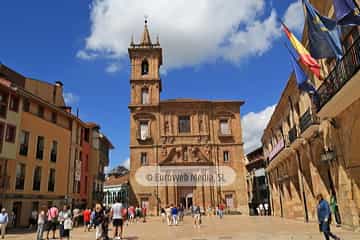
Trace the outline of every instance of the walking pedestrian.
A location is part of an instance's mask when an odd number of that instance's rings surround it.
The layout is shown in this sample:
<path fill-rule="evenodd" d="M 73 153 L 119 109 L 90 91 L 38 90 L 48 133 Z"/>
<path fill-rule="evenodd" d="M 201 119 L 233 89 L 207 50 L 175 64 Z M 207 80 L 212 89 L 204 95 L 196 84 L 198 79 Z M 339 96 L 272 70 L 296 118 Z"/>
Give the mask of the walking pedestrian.
<path fill-rule="evenodd" d="M 134 223 L 135 213 L 135 207 L 131 205 L 128 209 L 129 217 L 129 221 L 130 223 Z"/>
<path fill-rule="evenodd" d="M 137 222 L 138 222 L 141 216 L 141 209 L 138 205 L 135 210 L 136 223 Z"/>
<path fill-rule="evenodd" d="M 1 209 L 0 218 L 0 230 L 1 238 L 3 239 L 5 238 L 6 230 L 7 225 L 9 221 L 8 213 L 7 213 L 5 208 L 3 208 Z"/>
<path fill-rule="evenodd" d="M 341 225 L 341 219 L 338 206 L 337 204 L 337 200 L 336 197 L 335 192 L 332 192 L 330 199 L 330 205 L 331 211 L 333 214 L 335 218 L 335 222 L 337 227 Z"/>
<path fill-rule="evenodd" d="M 79 225 L 80 211 L 79 207 L 77 205 L 73 210 L 73 219 L 74 227 L 77 227 Z"/>
<path fill-rule="evenodd" d="M 178 210 L 176 206 L 172 206 L 171 210 L 172 220 L 172 224 L 174 225 L 178 225 Z"/>
<path fill-rule="evenodd" d="M 219 218 L 222 219 L 224 214 L 225 206 L 223 203 L 220 203 L 218 209 L 219 214 Z"/>
<path fill-rule="evenodd" d="M 71 212 L 68 207 L 67 205 L 64 205 L 62 210 L 60 212 L 58 217 L 59 225 L 60 239 L 69 239 L 70 237 L 70 231 L 72 228 L 72 223 L 73 223 L 71 219 Z"/>
<path fill-rule="evenodd" d="M 201 220 L 201 211 L 199 206 L 197 205 L 195 205 L 193 209 L 194 225 L 194 227 L 200 228 Z"/>
<path fill-rule="evenodd" d="M 103 228 L 102 236 L 103 240 L 108 240 L 109 238 L 108 233 L 109 229 L 110 217 L 111 219 L 110 209 L 106 207 L 102 207 L 105 209 L 104 212 L 104 219 L 102 223 L 102 230 Z"/>
<path fill-rule="evenodd" d="M 166 219 L 166 213 L 165 208 L 161 207 L 160 213 L 161 217 L 161 222 L 164 223 L 165 223 Z"/>
<path fill-rule="evenodd" d="M 115 204 L 113 204 L 111 210 L 111 214 L 113 222 L 114 232 L 114 239 L 120 239 L 122 238 L 123 228 L 123 215 L 122 217 L 123 209 L 123 205 L 120 201 L 119 198 L 116 198 Z M 119 230 L 120 228 L 120 232 Z"/>
<path fill-rule="evenodd" d="M 91 212 L 90 208 L 86 208 L 83 213 L 84 228 L 84 232 L 89 231 L 90 231 L 91 226 L 90 224 Z"/>
<path fill-rule="evenodd" d="M 322 194 L 318 194 L 317 197 L 318 204 L 317 209 L 317 213 L 319 224 L 319 228 L 320 232 L 323 232 L 325 239 L 328 240 L 330 239 L 330 237 L 336 240 L 340 240 L 340 238 L 333 234 L 330 229 L 331 213 L 329 205 L 327 201 L 323 198 Z"/>
<path fill-rule="evenodd" d="M 90 222 L 91 228 L 95 228 L 94 229 L 96 228 L 94 223 L 95 215 L 95 208 L 93 208 L 91 212 L 90 218 Z"/>
<path fill-rule="evenodd" d="M 53 234 L 52 238 L 55 239 L 57 226 L 58 222 L 58 216 L 59 212 L 57 207 L 55 206 L 57 205 L 54 205 L 48 210 L 47 215 L 48 220 L 47 233 L 47 239 L 49 239 L 49 234 L 51 230 Z"/>
<path fill-rule="evenodd" d="M 165 210 L 166 214 L 167 224 L 169 227 L 171 224 L 171 220 L 172 222 L 171 217 L 171 207 L 168 205 Z"/>
<path fill-rule="evenodd" d="M 101 205 L 102 204 L 96 204 L 95 208 L 94 223 L 94 224 L 96 228 L 96 240 L 97 240 L 101 239 L 103 232 L 102 224 L 104 220 L 104 214 L 103 209 Z"/>
<path fill-rule="evenodd" d="M 43 234 L 46 223 L 46 210 L 44 205 L 40 210 L 37 219 L 37 235 L 36 240 L 42 240 L 43 238 Z"/>
<path fill-rule="evenodd" d="M 29 230 L 31 230 L 35 228 L 36 228 L 38 215 L 38 211 L 35 209 L 33 209 L 31 213 L 31 215 L 29 219 Z"/>
<path fill-rule="evenodd" d="M 141 210 L 142 215 L 143 219 L 144 224 L 146 222 L 147 208 L 144 204 Z"/>

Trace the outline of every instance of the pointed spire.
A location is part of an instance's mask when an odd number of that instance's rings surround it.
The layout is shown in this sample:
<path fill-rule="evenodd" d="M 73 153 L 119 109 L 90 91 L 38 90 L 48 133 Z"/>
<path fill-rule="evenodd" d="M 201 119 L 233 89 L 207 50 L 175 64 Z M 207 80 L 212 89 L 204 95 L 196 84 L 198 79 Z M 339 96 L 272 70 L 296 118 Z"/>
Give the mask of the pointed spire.
<path fill-rule="evenodd" d="M 132 33 L 130 45 L 133 46 L 134 44 L 134 37 Z"/>
<path fill-rule="evenodd" d="M 140 44 L 143 45 L 152 45 L 149 32 L 147 25 L 147 18 L 145 18 L 145 22 L 144 29 L 141 42 Z"/>
<path fill-rule="evenodd" d="M 160 45 L 159 39 L 159 35 L 157 35 L 156 41 L 156 45 Z"/>

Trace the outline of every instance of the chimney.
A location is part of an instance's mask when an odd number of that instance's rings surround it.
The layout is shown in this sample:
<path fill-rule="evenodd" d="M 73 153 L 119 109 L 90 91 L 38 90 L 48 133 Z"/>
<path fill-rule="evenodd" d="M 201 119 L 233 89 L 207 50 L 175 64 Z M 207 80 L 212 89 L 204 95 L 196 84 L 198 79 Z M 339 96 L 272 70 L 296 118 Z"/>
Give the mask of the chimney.
<path fill-rule="evenodd" d="M 56 81 L 54 86 L 53 95 L 53 104 L 58 105 L 63 105 L 61 104 L 60 104 L 59 100 L 60 100 L 63 93 L 63 83 L 60 81 Z"/>

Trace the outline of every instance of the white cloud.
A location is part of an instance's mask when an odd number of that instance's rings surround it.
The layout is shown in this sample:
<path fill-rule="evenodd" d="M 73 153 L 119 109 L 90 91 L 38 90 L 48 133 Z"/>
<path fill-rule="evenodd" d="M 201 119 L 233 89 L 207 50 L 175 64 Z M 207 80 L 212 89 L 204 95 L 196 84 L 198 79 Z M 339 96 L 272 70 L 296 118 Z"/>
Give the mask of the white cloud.
<path fill-rule="evenodd" d="M 81 50 L 79 50 L 76 55 L 76 57 L 77 57 L 84 60 L 92 60 L 96 58 L 97 56 L 98 58 L 98 54 L 97 54 L 93 52 Z"/>
<path fill-rule="evenodd" d="M 79 58 L 98 57 L 126 59 L 131 36 L 134 34 L 136 43 L 140 40 L 143 29 L 143 15 L 149 15 L 149 29 L 153 42 L 156 38 L 156 34 L 160 34 L 160 42 L 164 50 L 164 61 L 166 68 L 179 68 L 185 66 L 192 66 L 222 58 L 229 61 L 238 62 L 245 58 L 261 54 L 270 49 L 273 42 L 279 35 L 279 29 L 276 19 L 276 11 L 272 11 L 270 16 L 264 15 L 266 6 L 265 0 L 202 0 L 192 1 L 174 0 L 170 1 L 164 0 L 158 0 L 154 3 L 144 0 L 93 0 L 91 11 L 91 34 L 86 39 L 86 47 L 78 52 Z"/>
<path fill-rule="evenodd" d="M 268 123 L 275 108 L 275 104 L 267 107 L 263 110 L 259 112 L 251 112 L 245 115 L 242 119 L 243 134 L 244 146 L 245 153 L 248 153 L 256 148 L 261 146 L 261 138 L 263 134 L 263 131 Z"/>
<path fill-rule="evenodd" d="M 65 105 L 72 105 L 78 103 L 80 99 L 80 97 L 72 93 L 68 92 L 63 94 L 65 103 L 67 104 Z"/>
<path fill-rule="evenodd" d="M 119 71 L 120 71 L 121 67 L 121 64 L 118 62 L 112 62 L 114 63 L 110 63 L 106 68 L 105 71 L 108 73 L 115 73 Z"/>
<path fill-rule="evenodd" d="M 128 169 L 130 169 L 130 158 L 128 158 L 122 162 L 121 165 Z"/>
<path fill-rule="evenodd" d="M 304 17 L 302 5 L 301 1 L 297 0 L 297 1 L 289 5 L 289 6 L 284 16 L 284 23 L 288 26 L 291 31 L 294 31 L 300 34 L 302 33 L 304 24 Z"/>

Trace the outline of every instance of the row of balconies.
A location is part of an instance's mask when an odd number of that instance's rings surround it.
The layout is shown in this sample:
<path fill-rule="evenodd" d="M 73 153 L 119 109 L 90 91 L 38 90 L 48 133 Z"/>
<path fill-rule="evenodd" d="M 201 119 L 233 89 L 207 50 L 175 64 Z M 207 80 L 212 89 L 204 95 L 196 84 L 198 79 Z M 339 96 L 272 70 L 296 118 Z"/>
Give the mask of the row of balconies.
<path fill-rule="evenodd" d="M 270 161 L 277 155 L 286 147 L 288 147 L 301 137 L 302 137 L 305 132 L 310 126 L 319 124 L 319 121 L 317 117 L 312 113 L 310 109 L 308 109 L 300 118 L 299 125 L 296 125 L 291 128 L 287 133 L 284 133 L 283 137 L 275 144 L 271 151 L 267 151 L 269 152 L 268 157 Z"/>

